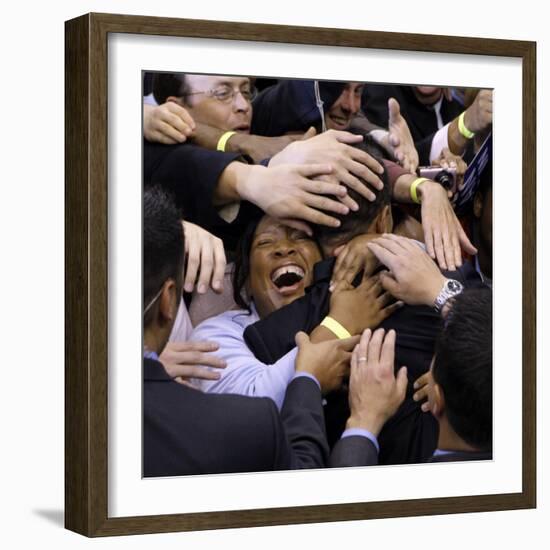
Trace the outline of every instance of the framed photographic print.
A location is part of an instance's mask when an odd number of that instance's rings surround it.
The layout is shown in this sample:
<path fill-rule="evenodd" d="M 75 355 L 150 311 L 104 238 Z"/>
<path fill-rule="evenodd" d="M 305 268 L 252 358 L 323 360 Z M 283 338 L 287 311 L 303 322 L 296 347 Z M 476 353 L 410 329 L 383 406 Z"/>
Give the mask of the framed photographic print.
<path fill-rule="evenodd" d="M 536 506 L 535 330 L 536 308 L 535 162 L 536 46 L 531 42 L 315 28 L 90 13 L 66 23 L 66 410 L 66 527 L 87 536 L 100 536 L 531 508 Z M 171 469 L 148 476 L 143 451 L 143 329 L 142 250 L 144 189 L 160 181 L 159 168 L 168 152 L 191 144 L 156 144 L 161 155 L 153 157 L 143 127 L 144 100 L 154 106 L 168 102 L 186 108 L 198 123 L 218 130 L 193 147 L 211 148 L 214 155 L 231 154 L 236 134 L 253 135 L 260 124 L 247 110 L 278 87 L 297 88 L 304 83 L 313 102 L 299 125 L 281 128 L 282 116 L 266 121 L 259 137 L 281 139 L 255 148 L 241 143 L 228 161 L 271 169 L 270 160 L 292 143 L 304 143 L 326 130 L 345 133 L 361 109 L 374 127 L 362 128 L 383 156 L 398 161 L 395 144 L 387 143 L 388 94 L 407 93 L 439 118 L 434 134 L 453 122 L 464 139 L 469 139 L 471 120 L 461 115 L 484 89 L 491 100 L 491 127 L 464 157 L 469 165 L 458 184 L 453 165 L 439 184 L 448 187 L 456 211 L 471 201 L 490 165 L 493 206 L 489 206 L 492 261 L 477 260 L 478 272 L 491 268 L 493 315 L 492 453 L 489 460 L 420 464 L 421 460 L 381 461 L 379 466 L 271 471 L 230 470 L 178 476 Z M 416 165 L 439 166 L 434 172 L 419 172 L 407 188 L 405 214 L 415 217 L 415 189 L 423 183 L 417 175 L 433 180 L 446 167 L 432 145 L 422 150 L 413 122 L 408 123 L 419 154 Z M 240 118 L 225 128 L 194 109 L 193 94 L 206 94 L 215 106 L 242 104 Z M 299 287 L 309 267 L 294 266 L 272 276 L 292 275 L 278 286 L 290 295 Z M 199 200 L 192 223 L 209 225 Z M 181 74 L 202 77 L 202 87 L 181 81 Z M 161 84 L 175 79 L 176 87 L 162 95 Z M 407 95 L 399 96 L 401 114 L 407 117 Z M 443 101 L 455 106 L 457 112 L 443 112 Z M 376 104 L 385 106 L 377 120 Z M 228 215 L 231 223 L 243 212 Z M 205 319 L 196 311 L 193 322 Z"/>

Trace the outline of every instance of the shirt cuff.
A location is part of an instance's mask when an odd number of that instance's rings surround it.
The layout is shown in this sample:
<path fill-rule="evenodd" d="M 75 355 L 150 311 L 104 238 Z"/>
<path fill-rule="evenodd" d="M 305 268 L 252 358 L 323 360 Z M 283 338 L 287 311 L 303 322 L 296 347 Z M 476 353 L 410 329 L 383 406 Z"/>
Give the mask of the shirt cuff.
<path fill-rule="evenodd" d="M 313 375 L 307 372 L 298 372 L 293 376 L 293 380 L 300 377 L 306 377 L 314 381 L 317 386 L 318 386 L 319 390 L 321 390 L 320 384 L 316 377 Z"/>
<path fill-rule="evenodd" d="M 380 450 L 378 441 L 376 436 L 369 431 L 365 429 L 359 428 L 349 428 L 342 433 L 341 438 L 356 436 L 364 437 L 370 440 L 374 445 L 378 453 Z"/>
<path fill-rule="evenodd" d="M 429 159 L 431 165 L 438 158 L 441 152 L 445 148 L 449 148 L 448 139 L 448 132 L 450 124 L 448 124 L 443 127 L 437 131 L 433 138 L 430 151 L 430 155 Z"/>
<path fill-rule="evenodd" d="M 235 203 L 227 204 L 220 208 L 218 212 L 219 216 L 227 223 L 231 223 L 237 218 L 240 208 L 240 201 Z"/>

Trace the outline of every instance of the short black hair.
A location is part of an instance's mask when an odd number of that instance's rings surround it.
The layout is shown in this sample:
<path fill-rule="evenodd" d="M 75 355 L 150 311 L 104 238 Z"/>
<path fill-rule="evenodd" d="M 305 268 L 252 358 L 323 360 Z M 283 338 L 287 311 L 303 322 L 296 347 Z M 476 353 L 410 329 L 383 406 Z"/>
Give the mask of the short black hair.
<path fill-rule="evenodd" d="M 154 98 L 158 105 L 166 103 L 167 98 L 171 96 L 178 97 L 183 97 L 187 92 L 187 87 L 185 79 L 185 73 L 153 73 L 152 88 Z"/>
<path fill-rule="evenodd" d="M 317 225 L 313 226 L 314 235 L 321 245 L 326 245 L 336 237 L 341 237 L 345 236 L 346 241 L 360 234 L 365 233 L 372 222 L 380 212 L 384 206 L 390 204 L 391 198 L 391 191 L 388 181 L 387 172 L 384 166 L 384 171 L 380 178 L 384 185 L 383 189 L 379 191 L 371 186 L 363 179 L 362 183 L 375 193 L 375 201 L 369 201 L 353 189 L 348 188 L 348 195 L 358 204 L 359 208 L 357 211 L 350 210 L 348 214 L 339 214 L 331 212 L 331 216 L 337 218 L 342 224 L 338 227 L 330 227 L 322 225 Z M 370 136 L 365 135 L 363 141 L 353 146 L 371 155 L 383 165 L 381 161 L 382 157 L 379 146 Z M 336 197 L 330 197 L 337 200 Z"/>
<path fill-rule="evenodd" d="M 182 279 L 184 255 L 184 234 L 180 216 L 171 197 L 158 187 L 153 187 L 145 190 L 143 197 L 143 302 L 144 308 L 153 300 L 167 279 L 174 279 L 179 290 Z M 146 313 L 144 320 L 144 326 L 149 325 L 150 319 Z"/>
<path fill-rule="evenodd" d="M 487 451 L 492 449 L 492 293 L 490 288 L 466 289 L 456 297 L 449 315 L 447 324 L 437 342 L 432 374 L 435 382 L 441 387 L 445 401 L 445 411 L 450 425 L 460 438 L 477 449 Z"/>

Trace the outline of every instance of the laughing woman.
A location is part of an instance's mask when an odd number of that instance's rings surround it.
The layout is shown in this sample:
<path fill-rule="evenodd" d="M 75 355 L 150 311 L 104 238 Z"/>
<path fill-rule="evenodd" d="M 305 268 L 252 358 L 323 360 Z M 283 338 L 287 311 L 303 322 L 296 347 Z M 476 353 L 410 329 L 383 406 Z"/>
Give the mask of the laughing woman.
<path fill-rule="evenodd" d="M 228 311 L 206 320 L 196 327 L 191 338 L 195 340 L 210 340 L 218 342 L 220 347 L 216 354 L 226 362 L 227 366 L 217 381 L 203 380 L 200 385 L 204 391 L 215 393 L 231 393 L 272 398 L 280 409 L 286 389 L 295 372 L 296 347 L 270 366 L 257 360 L 244 341 L 243 333 L 246 327 L 305 294 L 306 288 L 313 282 L 313 266 L 322 259 L 321 251 L 317 243 L 303 232 L 285 225 L 266 215 L 260 221 L 252 224 L 242 237 L 234 273 L 235 300 L 244 309 Z M 386 308 L 390 298 L 385 296 L 376 278 L 366 278 L 363 283 L 351 292 L 357 292 L 356 308 L 357 314 L 365 318 L 367 311 L 366 326 L 375 327 L 392 312 L 391 306 Z M 330 315 L 336 317 L 340 297 L 350 303 L 349 292 L 343 293 L 335 292 L 332 297 Z"/>

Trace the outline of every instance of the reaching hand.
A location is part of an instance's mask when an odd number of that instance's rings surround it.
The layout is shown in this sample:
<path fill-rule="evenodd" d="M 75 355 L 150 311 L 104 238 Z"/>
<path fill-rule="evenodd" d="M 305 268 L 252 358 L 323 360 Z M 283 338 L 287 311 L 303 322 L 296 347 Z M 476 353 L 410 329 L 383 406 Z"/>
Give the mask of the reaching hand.
<path fill-rule="evenodd" d="M 213 369 L 222 369 L 226 367 L 226 362 L 222 359 L 210 353 L 216 351 L 219 347 L 217 343 L 211 342 L 169 342 L 164 349 L 159 358 L 169 376 L 179 383 L 194 387 L 190 379 L 194 378 L 199 379 L 212 380 L 216 380 L 220 378 L 220 374 Z"/>
<path fill-rule="evenodd" d="M 387 266 L 390 272 L 384 272 L 380 274 L 380 280 L 382 287 L 397 298 L 410 305 L 424 305 L 433 306 L 436 298 L 444 285 L 445 279 L 435 263 L 421 248 L 416 242 L 406 238 L 390 234 L 385 234 L 366 245 L 373 252 L 380 262 Z"/>
<path fill-rule="evenodd" d="M 386 421 L 393 416 L 405 398 L 407 383 L 407 367 L 401 367 L 396 378 L 394 374 L 394 359 L 396 334 L 394 330 L 390 330 L 386 335 L 384 329 L 379 329 L 373 333 L 368 329 L 363 332 L 360 342 L 355 348 L 352 355 L 349 394 L 350 415 L 345 428 L 363 428 L 374 434 L 378 435 Z"/>
<path fill-rule="evenodd" d="M 169 101 L 159 106 L 155 106 L 146 104 L 143 105 L 143 130 L 145 139 L 152 142 L 157 142 L 165 144 L 176 144 L 185 142 L 192 134 L 195 128 L 195 124 L 192 118 L 189 114 L 186 109 L 174 102 Z"/>
<path fill-rule="evenodd" d="M 492 90 L 483 89 L 478 92 L 473 103 L 466 111 L 464 117 L 464 123 L 467 129 L 472 132 L 477 133 L 486 130 L 492 123 L 492 113 L 493 107 Z"/>
<path fill-rule="evenodd" d="M 466 235 L 455 213 L 447 195 L 447 191 L 439 184 L 430 180 L 426 180 L 417 187 L 421 194 L 421 216 L 425 242 L 428 253 L 433 259 L 437 259 L 439 266 L 444 269 L 453 271 L 462 265 L 461 249 L 470 254 L 476 254 L 477 250 Z"/>
<path fill-rule="evenodd" d="M 388 101 L 389 118 L 388 122 L 389 136 L 389 141 L 392 148 L 394 156 L 404 169 L 414 174 L 419 164 L 419 159 L 410 130 L 406 121 L 400 112 L 400 107 L 398 101 L 391 97 Z"/>
<path fill-rule="evenodd" d="M 298 354 L 296 360 L 296 372 L 307 372 L 313 375 L 318 381 L 324 394 L 339 388 L 341 386 L 343 378 L 348 375 L 351 355 L 351 351 L 359 340 L 359 336 L 343 339 L 336 341 L 332 340 L 316 343 L 311 343 L 308 335 L 303 332 L 298 332 L 295 337 L 295 341 L 298 348 Z"/>
<path fill-rule="evenodd" d="M 333 169 L 330 175 L 325 175 L 321 179 L 334 183 L 340 183 L 356 191 L 368 200 L 373 201 L 375 197 L 374 193 L 357 178 L 361 178 L 377 189 L 382 189 L 383 185 L 379 175 L 383 173 L 383 168 L 376 160 L 367 153 L 349 145 L 363 141 L 363 137 L 343 131 L 330 130 L 317 136 L 294 142 L 271 159 L 269 166 L 277 166 L 283 164 L 307 164 L 330 163 Z M 354 211 L 359 207 L 349 196 L 345 195 L 339 199 Z"/>
<path fill-rule="evenodd" d="M 226 259 L 223 244 L 221 240 L 199 226 L 183 220 L 185 239 L 185 250 L 187 261 L 187 267 L 185 273 L 184 290 L 191 293 L 196 283 L 198 294 L 205 294 L 209 283 L 215 292 L 219 293 L 223 292 L 223 282 L 226 263 Z"/>
<path fill-rule="evenodd" d="M 345 205 L 324 195 L 344 196 L 347 192 L 345 187 L 335 183 L 313 180 L 317 176 L 332 173 L 332 166 L 324 164 L 304 165 L 281 165 L 273 167 L 254 166 L 247 172 L 247 176 L 238 182 L 237 189 L 239 196 L 255 204 L 272 217 L 285 220 L 302 220 L 310 223 L 338 227 L 340 224 L 339 220 L 322 212 L 326 211 L 346 214 L 350 211 Z"/>
<path fill-rule="evenodd" d="M 415 381 L 414 386 L 415 392 L 413 395 L 413 400 L 419 402 L 417 401 L 427 400 L 421 404 L 421 408 L 423 412 L 428 412 L 431 410 L 429 397 L 433 384 L 433 379 L 432 372 L 430 369 L 428 372 L 421 376 Z"/>

